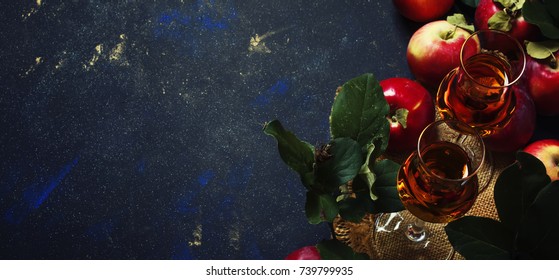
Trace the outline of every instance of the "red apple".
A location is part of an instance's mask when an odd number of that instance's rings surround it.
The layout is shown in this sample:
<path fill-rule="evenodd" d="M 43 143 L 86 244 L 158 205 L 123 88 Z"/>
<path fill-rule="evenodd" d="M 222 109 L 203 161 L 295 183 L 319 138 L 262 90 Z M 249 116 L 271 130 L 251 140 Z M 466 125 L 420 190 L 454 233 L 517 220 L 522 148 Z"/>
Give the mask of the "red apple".
<path fill-rule="evenodd" d="M 305 246 L 294 251 L 287 255 L 286 260 L 321 260 L 321 257 L 316 246 Z"/>
<path fill-rule="evenodd" d="M 393 3 L 400 14 L 405 17 L 413 21 L 418 22 L 427 22 L 435 20 L 440 18 L 450 11 L 454 3 L 454 0 L 393 0 Z"/>
<path fill-rule="evenodd" d="M 433 122 L 435 118 L 434 102 L 429 92 L 419 83 L 406 78 L 391 78 L 380 81 L 380 85 L 383 90 L 385 98 L 390 107 L 390 115 L 388 116 L 390 123 L 390 135 L 387 150 L 391 152 L 406 152 L 411 151 L 416 147 L 419 136 L 424 128 L 429 124 Z"/>
<path fill-rule="evenodd" d="M 521 87 L 516 85 L 511 88 L 515 91 L 516 100 L 515 111 L 514 111 L 510 121 L 506 126 L 498 130 L 493 134 L 484 138 L 485 145 L 488 150 L 498 152 L 514 152 L 523 148 L 528 144 L 535 131 L 536 123 L 536 111 L 534 103 L 528 93 Z"/>
<path fill-rule="evenodd" d="M 494 29 L 498 29 L 502 31 L 507 32 L 521 43 L 522 43 L 526 40 L 533 41 L 538 39 L 541 35 L 539 28 L 536 26 L 527 22 L 521 14 L 521 10 L 517 10 L 512 12 L 510 8 L 505 8 L 503 5 L 492 0 L 480 0 L 475 12 L 474 19 L 474 25 L 477 30 Z M 503 27 L 493 26 L 489 26 L 489 19 L 499 12 L 507 15 L 510 19 L 510 29 Z"/>
<path fill-rule="evenodd" d="M 427 24 L 418 29 L 412 36 L 408 44 L 407 53 L 407 60 L 410 70 L 417 80 L 429 89 L 436 89 L 443 78 L 453 69 L 460 65 L 460 50 L 463 43 L 470 34 L 469 32 L 453 25 L 444 20 L 439 20 Z M 468 56 L 472 55 L 479 50 L 479 43 L 477 46 L 473 45 L 468 47 L 465 51 Z"/>
<path fill-rule="evenodd" d="M 559 180 L 559 140 L 555 139 L 542 139 L 544 140 L 539 140 L 532 143 L 527 146 L 524 151 L 531 154 L 541 160 L 546 168 L 547 175 L 551 178 L 552 181 Z"/>
<path fill-rule="evenodd" d="M 527 55 L 527 72 L 525 73 L 528 85 L 528 91 L 534 101 L 536 108 L 536 112 L 541 115 L 548 116 L 555 116 L 559 115 L 559 69 L 557 61 L 551 57 L 547 59 L 538 60 Z M 555 58 L 559 58 L 559 50 L 554 53 Z"/>

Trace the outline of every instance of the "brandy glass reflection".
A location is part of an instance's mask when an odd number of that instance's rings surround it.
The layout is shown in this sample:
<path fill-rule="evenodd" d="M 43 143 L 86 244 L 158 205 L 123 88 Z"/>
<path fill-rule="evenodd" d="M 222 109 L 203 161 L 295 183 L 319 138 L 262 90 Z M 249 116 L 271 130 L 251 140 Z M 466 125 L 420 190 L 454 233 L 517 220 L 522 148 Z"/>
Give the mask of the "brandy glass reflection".
<path fill-rule="evenodd" d="M 479 193 L 478 172 L 483 164 L 485 156 L 485 147 L 482 139 L 477 130 L 468 125 L 457 120 L 439 120 L 427 126 L 419 137 L 417 150 L 410 155 L 400 168 L 397 179 L 397 186 L 399 197 L 407 210 L 400 213 L 383 214 L 377 219 L 375 230 L 376 245 L 381 247 L 380 252 L 385 255 L 377 257 L 390 259 L 407 258 L 402 253 L 413 251 L 414 258 L 426 259 L 437 258 L 447 258 L 452 250 L 444 232 L 444 224 L 463 216 L 473 205 Z M 385 249 L 387 244 L 391 244 L 398 252 L 391 252 Z M 429 230 L 439 231 L 435 236 Z M 433 224 L 426 227 L 426 222 Z M 395 242 L 399 243 L 394 247 Z"/>
<path fill-rule="evenodd" d="M 450 72 L 442 81 L 439 87 L 436 98 L 436 105 L 442 119 L 457 119 L 477 129 L 483 137 L 488 136 L 498 129 L 507 125 L 515 108 L 516 98 L 511 86 L 519 81 L 524 72 L 526 65 L 526 59 L 523 47 L 518 41 L 506 33 L 494 30 L 480 30 L 470 35 L 462 45 L 460 53 L 460 66 Z"/>

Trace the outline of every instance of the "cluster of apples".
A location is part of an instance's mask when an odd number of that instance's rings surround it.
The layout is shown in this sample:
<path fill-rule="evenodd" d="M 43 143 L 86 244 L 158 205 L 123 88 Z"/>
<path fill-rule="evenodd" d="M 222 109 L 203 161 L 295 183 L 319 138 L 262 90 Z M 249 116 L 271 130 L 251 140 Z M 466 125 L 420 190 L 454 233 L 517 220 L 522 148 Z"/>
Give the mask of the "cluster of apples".
<path fill-rule="evenodd" d="M 529 143 L 536 128 L 536 115 L 549 116 L 559 116 L 559 67 L 555 58 L 559 57 L 559 51 L 550 51 L 551 56 L 546 59 L 537 59 L 527 55 L 526 69 L 522 80 L 513 87 L 517 98 L 515 112 L 509 124 L 504 128 L 485 139 L 486 145 L 490 150 L 497 152 L 513 152 L 521 149 L 534 155 L 544 162 L 552 180 L 559 180 L 559 139 L 548 139 Z M 410 70 L 417 80 L 424 86 L 433 92 L 440 82 L 449 71 L 459 66 L 459 57 L 460 49 L 463 43 L 473 30 L 462 29 L 442 18 L 448 16 L 456 0 L 393 0 L 394 5 L 401 15 L 415 22 L 426 23 L 412 35 L 408 44 L 407 59 Z M 511 6 L 505 7 L 498 0 L 480 0 L 475 10 L 473 26 L 476 30 L 493 28 L 494 15 L 498 13 L 504 17 L 503 21 L 509 25 L 508 33 L 522 43 L 530 41 L 540 41 L 545 40 L 538 27 L 526 21 L 518 8 L 514 13 L 510 12 Z M 507 1 L 508 5 L 520 5 L 521 1 Z"/>
<path fill-rule="evenodd" d="M 499 0 L 479 0 L 474 17 L 474 24 L 467 28 L 466 20 L 463 16 L 463 23 L 458 29 L 456 23 L 443 20 L 455 5 L 455 0 L 392 0 L 396 10 L 407 19 L 425 24 L 414 33 L 410 39 L 407 50 L 407 59 L 410 70 L 418 83 L 404 78 L 397 78 L 381 81 L 381 85 L 385 91 L 385 96 L 391 108 L 391 135 L 388 150 L 401 152 L 413 149 L 422 129 L 434 120 L 430 117 L 432 103 L 426 90 L 432 93 L 436 91 L 442 79 L 453 69 L 460 65 L 459 53 L 462 45 L 472 31 L 493 28 L 494 15 L 499 14 L 504 22 L 511 26 L 507 32 L 521 43 L 545 39 L 537 26 L 529 23 L 523 17 L 519 8 L 512 13 L 511 5 L 522 5 L 520 0 L 507 0 L 508 8 L 502 5 Z M 513 152 L 526 146 L 535 132 L 537 114 L 544 116 L 559 116 L 559 64 L 553 59 L 536 59 L 527 55 L 527 66 L 522 80 L 512 88 L 516 93 L 516 111 L 509 125 L 486 139 L 486 144 L 489 149 L 496 152 Z M 559 55 L 559 49 L 551 58 Z M 403 109 L 405 114 L 400 113 Z"/>
<path fill-rule="evenodd" d="M 386 99 L 390 107 L 390 137 L 387 151 L 400 153 L 413 150 L 423 129 L 435 119 L 435 112 L 432 94 L 446 75 L 460 64 L 459 54 L 462 45 L 472 30 L 462 29 L 442 18 L 448 15 L 455 4 L 455 0 L 393 0 L 394 6 L 401 15 L 410 20 L 424 24 L 411 36 L 407 50 L 407 59 L 410 70 L 417 81 L 400 77 L 390 78 L 380 81 Z M 559 116 L 559 68 L 556 61 L 552 63 L 547 59 L 537 59 L 527 56 L 527 66 L 523 80 L 513 88 L 516 94 L 516 108 L 509 125 L 484 140 L 488 148 L 493 151 L 510 153 L 522 149 L 540 159 L 546 167 L 547 173 L 552 180 L 559 180 L 559 139 L 546 139 L 529 143 L 536 129 L 536 115 L 549 116 Z M 506 20 L 511 26 L 509 34 L 520 42 L 542 40 L 542 35 L 538 27 L 527 22 L 520 12 L 508 13 L 508 8 L 493 0 L 479 0 L 475 13 L 473 27 L 477 30 L 490 28 L 489 19 L 498 12 L 508 14 Z M 307 246 L 290 253 L 285 259 L 320 259 L 320 255 L 315 246 Z M 559 57 L 559 50 L 554 52 L 552 57 Z M 514 5 L 518 0 L 511 0 L 507 2 Z"/>
<path fill-rule="evenodd" d="M 409 43 L 407 56 L 411 71 L 421 83 L 428 87 L 436 87 L 443 77 L 452 69 L 458 66 L 459 62 L 458 54 L 462 43 L 470 33 L 464 29 L 455 30 L 456 26 L 440 19 L 445 15 L 447 15 L 454 4 L 454 0 L 393 0 L 395 7 L 404 17 L 417 22 L 427 22 L 427 24 L 420 28 L 412 37 Z M 528 55 L 527 60 L 527 69 L 525 73 L 525 89 L 535 103 L 537 113 L 546 116 L 559 116 L 559 67 L 553 57 L 558 57 L 559 51 L 555 51 L 550 59 L 535 59 Z M 519 10 L 512 13 L 506 11 L 510 8 L 492 0 L 480 0 L 475 12 L 474 25 L 476 30 L 489 29 L 492 17 L 499 12 L 506 17 L 504 20 L 510 25 L 508 33 L 520 42 L 544 40 L 538 27 L 526 21 Z M 514 5 L 517 1 L 511 0 L 509 5 Z"/>

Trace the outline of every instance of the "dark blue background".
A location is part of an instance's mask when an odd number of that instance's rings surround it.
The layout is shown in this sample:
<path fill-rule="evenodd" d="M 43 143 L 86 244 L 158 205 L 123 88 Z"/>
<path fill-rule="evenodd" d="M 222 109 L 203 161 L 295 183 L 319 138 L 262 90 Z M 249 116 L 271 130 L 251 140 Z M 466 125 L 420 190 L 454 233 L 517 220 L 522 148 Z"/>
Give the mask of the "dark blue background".
<path fill-rule="evenodd" d="M 398 76 L 411 77 L 405 59 L 406 42 L 418 26 L 400 17 L 389 1 L 257 1 L 249 0 L 123 1 L 3 1 L 0 5 L 0 202 L 0 259 L 280 259 L 298 247 L 315 244 L 331 235 L 327 225 L 308 225 L 304 213 L 305 191 L 296 175 L 281 162 L 274 139 L 261 133 L 263 122 L 277 118 L 303 140 L 316 144 L 326 142 L 329 136 L 328 117 L 336 87 L 361 73 L 372 72 L 379 79 Z M 250 38 L 261 35 L 268 51 L 249 51 Z"/>

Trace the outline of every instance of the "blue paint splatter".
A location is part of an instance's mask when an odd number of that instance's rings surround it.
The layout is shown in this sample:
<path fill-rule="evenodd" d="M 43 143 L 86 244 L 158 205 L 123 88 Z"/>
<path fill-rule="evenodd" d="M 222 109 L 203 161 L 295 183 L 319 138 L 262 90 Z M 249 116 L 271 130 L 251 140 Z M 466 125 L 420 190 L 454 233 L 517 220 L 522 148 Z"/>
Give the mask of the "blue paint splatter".
<path fill-rule="evenodd" d="M 33 209 L 38 209 L 48 197 L 50 194 L 62 181 L 78 163 L 78 158 L 76 157 L 73 161 L 65 165 L 58 173 L 58 174 L 52 177 L 44 184 L 35 184 L 30 187 L 24 192 L 23 197 L 24 201 Z"/>
<path fill-rule="evenodd" d="M 198 177 L 198 181 L 200 185 L 200 186 L 204 187 L 204 186 L 208 185 L 209 181 L 215 176 L 214 172 L 211 170 L 206 170 Z"/>
<path fill-rule="evenodd" d="M 258 245 L 254 239 L 255 238 L 247 238 L 247 240 L 251 240 L 250 244 L 246 247 L 244 251 L 245 251 L 244 255 L 247 259 L 254 260 L 264 259 L 262 255 L 261 251 Z"/>
<path fill-rule="evenodd" d="M 261 107 L 262 107 L 269 104 L 271 101 L 271 97 L 264 94 L 260 94 L 262 95 L 259 95 L 254 99 L 253 104 L 254 105 Z"/>
<path fill-rule="evenodd" d="M 183 243 L 180 243 L 176 245 L 173 253 L 171 259 L 176 260 L 190 260 L 194 259 L 192 253 L 192 252 L 189 246 Z"/>
<path fill-rule="evenodd" d="M 204 28 L 210 30 L 223 30 L 228 28 L 228 25 L 226 21 L 222 20 L 217 20 L 211 16 L 209 15 L 204 15 L 199 18 L 199 20 Z"/>
<path fill-rule="evenodd" d="M 202 33 L 221 31 L 229 29 L 232 22 L 237 19 L 237 13 L 235 8 L 227 2 L 221 4 L 219 11 L 216 5 L 203 1 L 199 1 L 191 7 L 187 11 L 175 10 L 164 12 L 158 16 L 154 30 L 154 36 L 159 39 L 166 39 L 180 41 L 184 43 L 189 43 L 188 39 L 195 40 L 196 38 L 201 39 L 208 37 Z"/>
<path fill-rule="evenodd" d="M 45 181 L 40 180 L 30 185 L 24 191 L 21 200 L 6 211 L 4 216 L 5 220 L 12 224 L 19 224 L 34 210 L 38 209 L 46 200 L 52 192 L 62 181 L 78 163 L 78 156 L 75 159 L 65 165 L 54 175 Z"/>
<path fill-rule="evenodd" d="M 286 80 L 278 80 L 270 89 L 269 91 L 280 95 L 285 95 L 287 92 L 289 88 Z"/>
<path fill-rule="evenodd" d="M 267 105 L 271 103 L 273 99 L 278 99 L 282 98 L 286 96 L 289 89 L 289 81 L 286 79 L 280 79 L 273 85 L 265 91 L 257 96 L 253 101 L 254 106 L 262 107 Z"/>
<path fill-rule="evenodd" d="M 215 176 L 214 170 L 209 169 L 204 171 L 198 176 L 197 180 L 199 187 L 190 187 L 189 192 L 180 197 L 176 204 L 176 208 L 175 206 L 177 212 L 183 214 L 193 214 L 198 213 L 199 207 L 194 205 L 193 201 L 198 195 L 201 192 L 202 188 L 206 187 Z"/>

